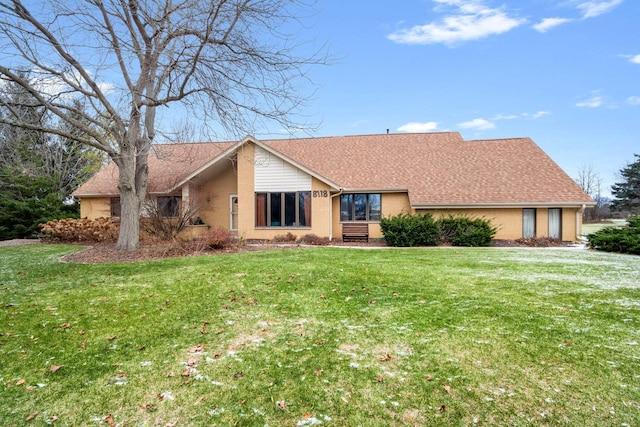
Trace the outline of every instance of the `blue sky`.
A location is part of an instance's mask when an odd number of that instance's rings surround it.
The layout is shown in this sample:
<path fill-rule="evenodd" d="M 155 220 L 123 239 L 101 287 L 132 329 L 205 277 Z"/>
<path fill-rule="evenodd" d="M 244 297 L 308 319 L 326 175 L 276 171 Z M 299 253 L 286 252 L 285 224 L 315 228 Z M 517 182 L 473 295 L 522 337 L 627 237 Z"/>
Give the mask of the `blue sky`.
<path fill-rule="evenodd" d="M 314 98 L 305 111 L 309 121 L 321 123 L 312 136 L 319 136 L 406 132 L 459 131 L 466 140 L 529 136 L 572 177 L 576 177 L 581 165 L 592 165 L 603 181 L 603 194 L 607 195 L 618 171 L 640 152 L 640 2 L 636 0 L 387 0 L 373 1 L 351 0 L 319 0 L 315 24 L 310 31 L 319 42 L 326 41 L 336 60 L 332 65 L 314 69 L 310 77 L 318 85 Z"/>

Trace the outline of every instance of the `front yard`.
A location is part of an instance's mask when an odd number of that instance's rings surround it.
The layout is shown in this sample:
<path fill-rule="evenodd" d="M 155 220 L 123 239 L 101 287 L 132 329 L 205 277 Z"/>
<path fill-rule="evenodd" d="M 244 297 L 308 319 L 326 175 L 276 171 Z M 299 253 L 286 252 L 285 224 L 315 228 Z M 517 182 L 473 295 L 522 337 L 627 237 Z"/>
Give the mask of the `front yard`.
<path fill-rule="evenodd" d="M 119 425 L 123 426 L 242 425 L 256 426 L 355 425 L 593 425 L 631 426 L 640 424 L 640 258 L 581 250 L 468 248 L 391 249 L 297 248 L 128 263 L 88 265 L 58 262 L 61 256 L 79 248 L 65 245 L 33 245 L 0 249 L 0 419 L 2 425 Z"/>

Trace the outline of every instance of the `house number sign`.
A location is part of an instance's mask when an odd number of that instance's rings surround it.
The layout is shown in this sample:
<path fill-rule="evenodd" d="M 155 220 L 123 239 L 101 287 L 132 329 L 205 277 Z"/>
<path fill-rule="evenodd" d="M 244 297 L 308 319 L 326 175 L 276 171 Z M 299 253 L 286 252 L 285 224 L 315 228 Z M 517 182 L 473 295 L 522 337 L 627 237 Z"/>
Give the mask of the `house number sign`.
<path fill-rule="evenodd" d="M 324 198 L 328 197 L 328 191 L 326 190 L 316 190 L 318 191 L 313 191 L 313 198 L 317 198 L 320 197 Z"/>

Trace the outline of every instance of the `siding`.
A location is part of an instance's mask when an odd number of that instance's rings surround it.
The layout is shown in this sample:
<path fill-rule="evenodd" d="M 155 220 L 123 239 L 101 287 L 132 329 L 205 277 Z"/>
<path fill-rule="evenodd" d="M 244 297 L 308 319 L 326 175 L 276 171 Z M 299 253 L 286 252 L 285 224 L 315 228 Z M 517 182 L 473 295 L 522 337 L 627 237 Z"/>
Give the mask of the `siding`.
<path fill-rule="evenodd" d="M 255 192 L 284 192 L 307 191 L 311 191 L 311 176 L 281 159 L 273 155 L 259 147 L 255 147 Z"/>

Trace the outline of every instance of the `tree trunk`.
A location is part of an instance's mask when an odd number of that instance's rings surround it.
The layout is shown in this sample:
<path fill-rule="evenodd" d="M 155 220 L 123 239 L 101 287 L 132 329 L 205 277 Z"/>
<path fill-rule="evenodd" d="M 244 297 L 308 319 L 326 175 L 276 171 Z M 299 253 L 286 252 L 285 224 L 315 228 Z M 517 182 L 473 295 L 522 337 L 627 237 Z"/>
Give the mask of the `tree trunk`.
<path fill-rule="evenodd" d="M 134 250 L 138 248 L 140 232 L 140 218 L 146 195 L 148 173 L 147 158 L 148 150 L 144 153 L 139 153 L 137 157 L 134 149 L 123 150 L 123 155 L 115 160 L 118 165 L 119 173 L 119 184 L 121 208 L 121 218 L 119 235 L 116 247 L 120 250 Z"/>

